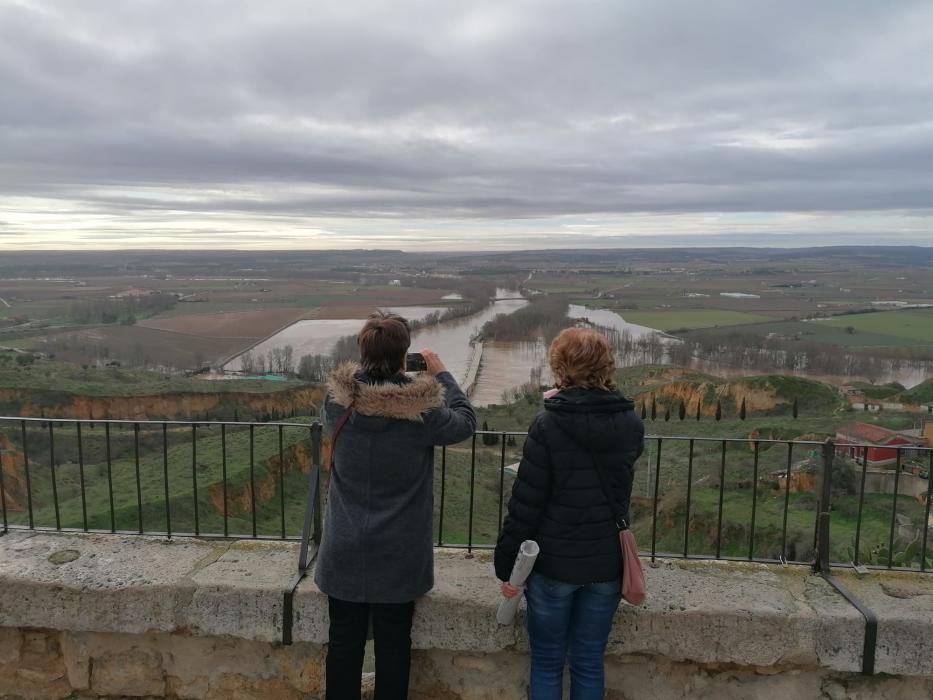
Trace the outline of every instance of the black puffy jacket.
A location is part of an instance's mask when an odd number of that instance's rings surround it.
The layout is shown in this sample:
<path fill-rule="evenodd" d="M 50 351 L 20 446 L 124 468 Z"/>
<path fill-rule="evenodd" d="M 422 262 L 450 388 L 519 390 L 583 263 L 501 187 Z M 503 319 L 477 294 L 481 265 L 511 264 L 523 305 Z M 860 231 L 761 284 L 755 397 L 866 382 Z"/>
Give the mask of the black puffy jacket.
<path fill-rule="evenodd" d="M 553 579 L 574 584 L 608 581 L 618 577 L 621 569 L 621 554 L 617 528 L 593 460 L 594 452 L 607 472 L 616 501 L 628 516 L 635 462 L 642 452 L 644 444 L 644 425 L 634 411 L 634 404 L 619 393 L 601 390 L 568 389 L 545 401 L 545 407 L 531 424 L 503 526 L 495 552 L 495 569 L 499 580 L 508 580 L 520 545 L 526 539 L 536 540 L 541 549 L 534 571 Z"/>

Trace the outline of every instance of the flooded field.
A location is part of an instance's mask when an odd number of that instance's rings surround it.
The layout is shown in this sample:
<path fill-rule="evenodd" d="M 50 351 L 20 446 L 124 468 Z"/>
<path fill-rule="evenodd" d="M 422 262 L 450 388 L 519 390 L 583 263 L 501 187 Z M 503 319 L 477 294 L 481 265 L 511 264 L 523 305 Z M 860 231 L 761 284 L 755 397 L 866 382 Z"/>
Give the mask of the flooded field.
<path fill-rule="evenodd" d="M 533 375 L 546 383 L 551 380 L 547 364 L 547 348 L 542 342 L 494 342 L 484 344 L 480 369 L 472 394 L 473 401 L 480 406 L 502 402 L 505 394 L 528 382 Z M 499 288 L 496 300 L 481 312 L 468 317 L 447 322 L 417 331 L 412 338 L 412 351 L 429 349 L 438 353 L 459 382 L 463 382 L 474 354 L 473 341 L 486 322 L 501 314 L 512 314 L 528 303 L 518 292 Z M 313 319 L 296 322 L 253 348 L 253 354 L 265 354 L 291 344 L 295 359 L 307 354 L 322 355 L 330 353 L 340 338 L 358 333 L 363 319 Z M 656 330 L 626 322 L 618 313 L 603 309 L 592 309 L 579 305 L 570 305 L 568 309 L 568 326 L 580 319 L 636 337 L 652 334 Z M 407 306 L 388 309 L 411 320 L 419 320 L 436 311 L 443 311 L 445 307 L 429 306 Z M 239 356 L 229 361 L 224 368 L 230 372 L 241 369 Z"/>
<path fill-rule="evenodd" d="M 480 313 L 424 329 L 415 333 L 412 339 L 412 350 L 432 349 L 439 354 L 449 369 L 460 382 L 464 379 L 472 352 L 471 341 L 486 322 L 499 314 L 510 314 L 529 303 L 516 292 L 500 289 L 497 293 L 498 299 Z M 316 319 L 299 321 L 264 341 L 252 349 L 253 354 L 266 354 L 274 349 L 292 345 L 295 359 L 307 354 L 316 355 L 330 353 L 341 338 L 358 332 L 364 321 L 360 319 Z M 388 310 L 404 316 L 410 320 L 420 320 L 437 311 L 444 311 L 447 307 L 429 306 L 408 306 L 404 307 L 389 307 Z M 223 365 L 226 371 L 237 371 L 241 369 L 239 355 Z"/>
<path fill-rule="evenodd" d="M 292 346 L 295 359 L 307 355 L 325 355 L 330 353 L 341 338 L 358 333 L 364 319 L 358 319 L 313 319 L 298 321 L 258 344 L 250 351 L 255 355 L 264 355 L 277 348 L 283 348 L 288 345 Z M 445 311 L 447 307 L 427 306 L 411 306 L 407 307 L 391 307 L 386 310 L 402 315 L 409 320 L 421 320 L 432 313 Z M 222 366 L 225 371 L 241 371 L 240 359 L 241 355 L 237 355 Z"/>
<path fill-rule="evenodd" d="M 627 332 L 634 338 L 659 333 L 656 329 L 627 322 L 622 316 L 613 311 L 605 309 L 592 309 L 581 305 L 571 304 L 568 311 L 568 319 L 585 319 L 595 325 L 615 330 L 620 333 Z"/>

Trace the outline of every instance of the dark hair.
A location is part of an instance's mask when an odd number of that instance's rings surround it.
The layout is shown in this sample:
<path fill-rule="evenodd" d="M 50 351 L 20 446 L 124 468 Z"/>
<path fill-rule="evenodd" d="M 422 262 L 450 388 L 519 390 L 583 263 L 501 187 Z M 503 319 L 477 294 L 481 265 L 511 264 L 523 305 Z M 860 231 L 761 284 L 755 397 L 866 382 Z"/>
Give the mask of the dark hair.
<path fill-rule="evenodd" d="M 411 342 L 408 320 L 399 315 L 383 311 L 377 311 L 369 315 L 357 338 L 360 354 L 362 370 L 374 379 L 385 380 L 395 376 L 403 367 L 405 357 Z"/>

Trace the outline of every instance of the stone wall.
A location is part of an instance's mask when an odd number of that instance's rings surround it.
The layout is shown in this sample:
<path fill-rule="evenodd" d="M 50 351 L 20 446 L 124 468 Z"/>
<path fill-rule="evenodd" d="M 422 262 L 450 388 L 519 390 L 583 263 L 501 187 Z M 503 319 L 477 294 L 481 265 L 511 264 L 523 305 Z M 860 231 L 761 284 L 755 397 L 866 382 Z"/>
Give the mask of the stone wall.
<path fill-rule="evenodd" d="M 0 537 L 0 698 L 147 697 L 270 699 L 322 697 L 327 630 L 326 599 L 307 577 L 295 590 L 292 619 L 287 621 L 284 593 L 294 582 L 297 547 L 288 543 L 174 541 L 155 538 L 13 532 Z M 823 581 L 803 568 L 725 562 L 669 561 L 648 569 L 651 599 L 644 607 L 620 609 L 607 654 L 608 699 L 716 698 L 933 698 L 933 576 L 874 572 L 861 579 L 842 573 L 845 583 L 880 615 L 876 677 L 860 676 L 864 622 L 861 616 Z M 494 623 L 497 592 L 487 555 L 438 552 L 436 589 L 417 604 L 411 696 L 416 700 L 509 700 L 526 697 L 527 641 L 521 623 L 505 628 Z M 289 628 L 294 644 L 281 644 Z"/>

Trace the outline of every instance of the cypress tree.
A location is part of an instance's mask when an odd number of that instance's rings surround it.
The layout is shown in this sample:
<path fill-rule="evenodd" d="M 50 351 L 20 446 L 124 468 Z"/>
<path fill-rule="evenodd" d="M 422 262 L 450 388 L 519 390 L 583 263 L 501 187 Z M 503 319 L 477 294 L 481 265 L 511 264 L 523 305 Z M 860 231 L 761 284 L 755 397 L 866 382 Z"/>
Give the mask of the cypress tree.
<path fill-rule="evenodd" d="M 657 405 L 654 396 L 652 396 L 651 418 L 652 420 L 656 420 L 657 416 Z"/>
<path fill-rule="evenodd" d="M 646 402 L 643 400 L 641 404 L 641 415 L 640 413 L 642 420 L 643 420 L 647 418 L 647 409 Z"/>
<path fill-rule="evenodd" d="M 679 420 L 682 421 L 685 419 L 686 413 L 686 406 L 684 400 L 680 400 L 678 410 Z"/>
<path fill-rule="evenodd" d="M 798 401 L 796 397 L 795 397 L 792 408 L 792 415 L 795 420 L 798 416 Z"/>
<path fill-rule="evenodd" d="M 743 397 L 740 409 L 739 414 L 740 419 L 744 421 L 746 418 L 747 413 L 746 410 L 746 399 Z"/>
<path fill-rule="evenodd" d="M 664 418 L 665 422 L 669 421 L 671 416 L 671 412 L 670 405 L 667 405 L 666 409 L 665 410 Z"/>
<path fill-rule="evenodd" d="M 696 409 L 696 421 L 700 421 L 701 417 L 701 401 L 702 400 L 698 399 Z"/>
<path fill-rule="evenodd" d="M 720 421 L 722 417 L 722 409 L 721 400 L 717 399 L 717 404 L 716 408 L 715 417 L 716 421 Z"/>

